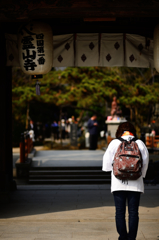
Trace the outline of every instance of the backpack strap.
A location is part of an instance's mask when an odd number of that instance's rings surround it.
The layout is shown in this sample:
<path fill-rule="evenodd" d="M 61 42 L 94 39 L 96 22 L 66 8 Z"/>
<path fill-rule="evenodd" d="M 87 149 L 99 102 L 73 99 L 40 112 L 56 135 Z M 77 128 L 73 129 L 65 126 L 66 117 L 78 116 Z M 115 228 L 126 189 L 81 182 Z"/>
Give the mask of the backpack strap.
<path fill-rule="evenodd" d="M 129 141 L 124 139 L 120 137 L 116 139 L 120 140 L 121 142 L 125 142 L 123 141 L 127 142 Z M 129 139 L 130 144 L 133 140 L 134 142 L 138 140 L 135 136 L 134 139 L 133 137 L 130 141 Z"/>

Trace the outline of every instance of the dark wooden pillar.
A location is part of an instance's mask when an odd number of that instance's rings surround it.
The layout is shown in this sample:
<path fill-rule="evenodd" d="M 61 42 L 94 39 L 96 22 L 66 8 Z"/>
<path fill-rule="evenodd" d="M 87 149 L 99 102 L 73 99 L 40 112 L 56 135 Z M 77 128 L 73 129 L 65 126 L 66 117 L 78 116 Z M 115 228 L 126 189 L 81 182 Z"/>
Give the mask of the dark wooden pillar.
<path fill-rule="evenodd" d="M 2 27 L 1 29 L 0 40 L 0 191 L 4 191 L 2 192 L 13 190 L 16 188 L 16 184 L 13 180 L 13 166 L 12 145 L 12 68 L 10 67 L 6 67 L 6 52 L 5 35 Z"/>

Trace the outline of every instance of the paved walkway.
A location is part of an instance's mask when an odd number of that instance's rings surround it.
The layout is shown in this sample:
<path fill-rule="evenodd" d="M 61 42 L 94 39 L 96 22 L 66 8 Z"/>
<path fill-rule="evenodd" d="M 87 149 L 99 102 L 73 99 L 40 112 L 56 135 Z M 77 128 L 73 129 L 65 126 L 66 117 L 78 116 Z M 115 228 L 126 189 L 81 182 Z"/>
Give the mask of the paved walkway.
<path fill-rule="evenodd" d="M 92 166 L 102 166 L 102 161 L 104 153 L 104 151 L 100 150 L 93 151 L 87 150 L 61 150 L 63 151 L 57 150 L 49 150 L 47 151 L 37 151 L 35 156 L 32 161 L 32 166 L 45 167 L 54 167 L 52 166 L 60 167 L 64 167 L 69 166 L 76 167 L 83 166 L 81 167 Z"/>
<path fill-rule="evenodd" d="M 115 213 L 113 197 L 110 191 L 110 185 L 36 185 L 17 185 L 17 191 L 10 193 L 10 202 L 6 203 L 0 204 L 0 240 L 65 240 L 69 239 L 78 240 L 117 240 L 118 237 L 116 232 L 115 221 Z M 103 151 L 89 151 L 59 151 L 44 151 L 37 152 L 36 156 L 33 159 L 33 164 L 37 166 L 93 166 L 102 166 L 102 161 Z M 137 240 L 159 240 L 159 185 L 154 186 L 150 185 L 145 186 L 145 194 L 142 194 L 140 208 L 140 222 Z"/>
<path fill-rule="evenodd" d="M 81 185 L 39 186 L 20 185 L 17 190 L 10 195 L 10 203 L 2 204 L 0 206 L 0 240 L 64 240 L 68 239 L 81 240 L 117 240 L 117 236 L 114 218 L 115 213 L 114 208 L 113 197 L 110 191 L 110 185 Z M 159 185 L 155 186 L 146 186 L 145 194 L 142 195 L 140 207 L 140 222 L 137 240 L 159 240 Z"/>

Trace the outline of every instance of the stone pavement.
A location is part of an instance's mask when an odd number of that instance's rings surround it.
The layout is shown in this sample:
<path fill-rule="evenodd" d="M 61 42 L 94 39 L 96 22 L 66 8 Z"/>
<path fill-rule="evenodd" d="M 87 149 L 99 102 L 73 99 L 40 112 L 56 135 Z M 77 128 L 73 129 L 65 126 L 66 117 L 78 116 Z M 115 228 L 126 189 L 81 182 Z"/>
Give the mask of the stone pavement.
<path fill-rule="evenodd" d="M 104 152 L 105 151 L 99 150 L 95 150 L 97 151 L 91 150 L 93 151 L 87 150 L 48 150 L 46 151 L 37 151 L 35 155 L 32 160 L 32 166 L 37 167 L 80 167 L 95 166 L 100 167 L 100 165 L 102 169 L 102 163 Z"/>
<path fill-rule="evenodd" d="M 117 240 L 118 236 L 116 232 L 115 221 L 115 211 L 113 197 L 110 191 L 110 185 L 17 185 L 17 191 L 10 193 L 10 203 L 0 204 L 0 240 L 62 240 L 66 239 L 83 240 Z M 66 166 L 102 166 L 102 157 L 104 153 L 103 151 L 90 151 L 86 150 L 82 151 L 59 151 L 55 150 L 53 151 L 37 151 L 36 155 L 33 159 L 33 165 L 42 167 L 51 166 L 61 167 Z M 141 198 L 139 230 L 137 240 L 159 240 L 159 185 L 154 186 L 150 185 L 145 186 L 145 194 L 143 194 Z M 14 154 L 15 160 L 18 155 L 16 151 Z"/>
<path fill-rule="evenodd" d="M 10 193 L 10 203 L 0 204 L 0 240 L 64 240 L 68 239 L 81 240 L 117 240 L 117 236 L 114 217 L 115 213 L 113 198 L 112 194 L 110 192 L 110 185 L 42 185 L 38 186 L 32 185 L 19 185 L 17 191 Z M 137 240 L 159 240 L 159 185 L 153 186 L 149 185 L 145 187 L 145 194 L 143 194 L 141 198 L 139 230 Z"/>

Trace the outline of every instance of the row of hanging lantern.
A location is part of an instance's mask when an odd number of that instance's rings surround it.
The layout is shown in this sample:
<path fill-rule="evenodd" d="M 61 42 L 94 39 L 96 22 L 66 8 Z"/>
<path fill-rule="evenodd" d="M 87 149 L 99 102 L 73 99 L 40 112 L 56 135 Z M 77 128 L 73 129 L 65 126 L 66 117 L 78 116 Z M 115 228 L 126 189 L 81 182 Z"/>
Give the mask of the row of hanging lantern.
<path fill-rule="evenodd" d="M 46 23 L 34 21 L 23 26 L 19 31 L 18 38 L 19 58 L 20 66 L 24 73 L 31 75 L 39 75 L 48 73 L 51 69 L 53 64 L 53 36 L 51 27 Z M 157 71 L 159 72 L 159 25 L 157 25 L 154 31 L 154 65 Z"/>

